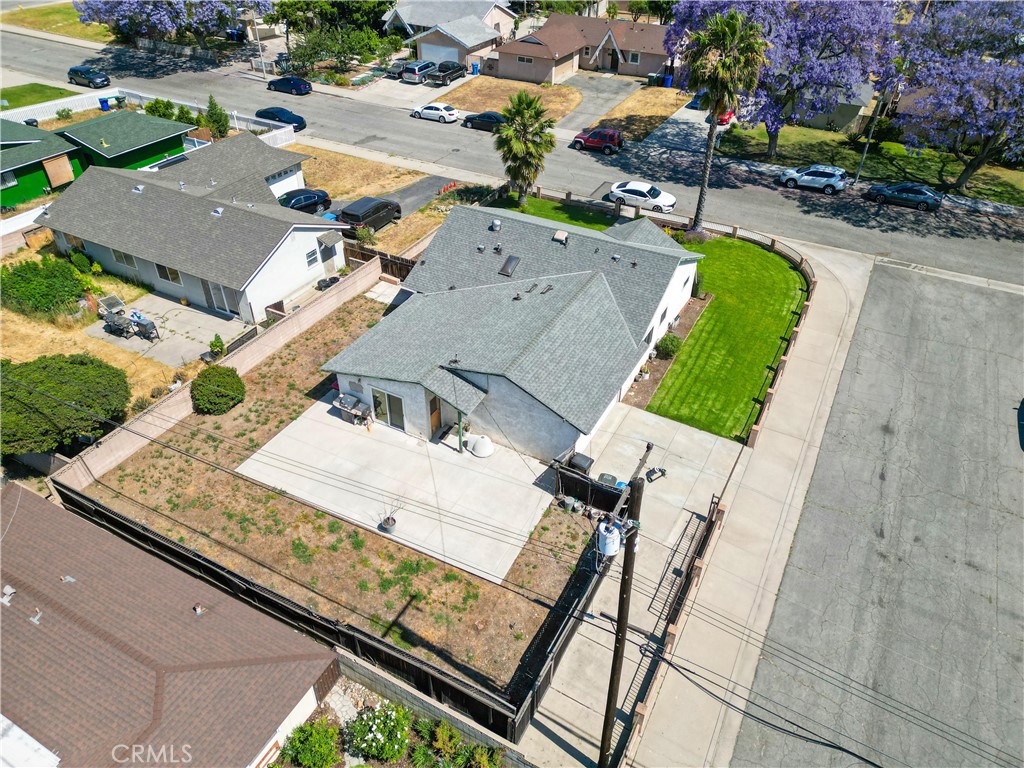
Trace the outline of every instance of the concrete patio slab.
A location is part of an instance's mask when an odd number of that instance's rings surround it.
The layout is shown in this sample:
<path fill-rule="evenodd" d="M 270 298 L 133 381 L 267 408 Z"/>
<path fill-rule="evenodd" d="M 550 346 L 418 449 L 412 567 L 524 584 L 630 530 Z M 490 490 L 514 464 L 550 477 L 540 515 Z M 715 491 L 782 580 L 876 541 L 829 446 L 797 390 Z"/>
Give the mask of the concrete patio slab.
<path fill-rule="evenodd" d="M 499 446 L 486 460 L 458 452 L 454 441 L 426 443 L 380 423 L 370 430 L 344 422 L 331 404 L 330 395 L 319 401 L 237 469 L 242 474 L 288 492 L 340 518 L 370 528 L 377 528 L 396 500 L 405 505 L 397 512 L 398 526 L 389 536 L 405 545 L 499 584 L 520 552 L 551 499 L 551 492 L 535 484 L 547 465 Z"/>

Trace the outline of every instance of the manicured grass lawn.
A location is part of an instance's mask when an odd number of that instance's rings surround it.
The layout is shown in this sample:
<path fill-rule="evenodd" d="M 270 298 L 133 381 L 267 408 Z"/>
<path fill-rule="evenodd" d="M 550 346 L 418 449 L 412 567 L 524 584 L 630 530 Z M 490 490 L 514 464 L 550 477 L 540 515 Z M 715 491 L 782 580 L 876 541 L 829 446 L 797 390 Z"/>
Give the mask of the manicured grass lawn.
<path fill-rule="evenodd" d="M 70 2 L 61 4 L 23 8 L 8 11 L 0 15 L 0 22 L 13 25 L 82 39 L 100 43 L 110 43 L 115 39 L 105 24 L 84 24 L 79 21 L 79 15 Z"/>
<path fill-rule="evenodd" d="M 952 155 L 926 149 L 919 154 L 909 155 L 902 144 L 887 142 L 880 145 L 880 151 L 869 152 L 861 177 L 864 181 L 914 181 L 936 186 L 955 180 L 964 165 Z M 798 166 L 814 163 L 834 164 L 844 168 L 852 175 L 857 167 L 863 147 L 859 151 L 849 146 L 843 133 L 787 125 L 780 133 L 777 157 L 771 161 L 779 165 Z M 974 174 L 966 189 L 957 194 L 1024 207 L 1024 171 L 990 164 Z M 743 159 L 762 161 L 766 160 L 767 136 L 763 124 L 748 131 L 735 127 L 723 135 L 720 150 L 722 154 Z"/>
<path fill-rule="evenodd" d="M 523 212 L 527 214 L 560 222 L 597 230 L 605 230 L 615 222 L 614 216 L 608 213 L 592 210 L 574 205 L 566 205 L 557 201 L 545 200 L 533 197 L 528 198 L 525 210 L 518 207 L 518 195 L 510 195 L 505 198 L 500 198 L 492 203 L 488 207 L 511 209 Z"/>
<path fill-rule="evenodd" d="M 782 352 L 782 339 L 787 337 L 796 320 L 795 312 L 804 300 L 805 283 L 799 272 L 783 259 L 747 242 L 721 237 L 704 244 L 687 247 L 706 256 L 697 264 L 704 277 L 703 290 L 715 295 L 688 337 L 648 407 L 649 411 L 724 437 L 745 439 L 756 415 L 757 402 L 766 392 L 768 367 L 776 364 Z"/>
<path fill-rule="evenodd" d="M 12 86 L 0 89 L 0 99 L 5 100 L 9 103 L 4 109 L 11 109 L 77 95 L 77 93 L 69 90 L 36 83 L 31 83 L 17 86 Z"/>

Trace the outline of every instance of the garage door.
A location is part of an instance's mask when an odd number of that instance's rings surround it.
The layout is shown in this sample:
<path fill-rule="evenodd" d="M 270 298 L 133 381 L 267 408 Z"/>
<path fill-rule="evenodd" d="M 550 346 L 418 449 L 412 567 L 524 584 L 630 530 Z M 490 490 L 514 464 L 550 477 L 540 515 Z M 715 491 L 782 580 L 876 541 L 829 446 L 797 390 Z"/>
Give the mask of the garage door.
<path fill-rule="evenodd" d="M 443 61 L 460 61 L 458 48 L 454 47 L 449 47 L 433 44 L 425 44 L 418 47 L 417 52 L 418 59 L 439 63 Z"/>

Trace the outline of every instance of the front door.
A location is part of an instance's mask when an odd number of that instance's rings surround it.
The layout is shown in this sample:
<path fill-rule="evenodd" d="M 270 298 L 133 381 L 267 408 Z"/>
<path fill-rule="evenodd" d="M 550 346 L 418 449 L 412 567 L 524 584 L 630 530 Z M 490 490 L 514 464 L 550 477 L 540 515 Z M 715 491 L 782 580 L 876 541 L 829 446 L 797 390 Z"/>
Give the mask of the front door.
<path fill-rule="evenodd" d="M 440 399 L 435 395 L 430 397 L 429 405 L 430 417 L 430 423 L 431 435 L 435 434 L 441 427 L 441 416 Z"/>
<path fill-rule="evenodd" d="M 610 69 L 614 72 L 618 72 L 619 68 L 619 56 L 618 51 L 613 48 L 611 51 L 611 60 Z"/>

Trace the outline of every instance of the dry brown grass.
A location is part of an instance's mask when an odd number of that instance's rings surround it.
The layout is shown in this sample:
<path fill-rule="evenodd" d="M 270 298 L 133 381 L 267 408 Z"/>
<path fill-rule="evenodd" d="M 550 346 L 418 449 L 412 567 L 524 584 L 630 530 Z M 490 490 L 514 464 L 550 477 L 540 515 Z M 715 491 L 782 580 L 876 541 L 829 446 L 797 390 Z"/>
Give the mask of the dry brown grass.
<path fill-rule="evenodd" d="M 43 205 L 51 203 L 59 194 L 59 192 L 38 197 L 31 200 L 20 203 L 13 206 L 14 210 L 10 212 L 2 214 L 2 218 L 5 219 L 15 216 Z"/>
<path fill-rule="evenodd" d="M 39 123 L 40 128 L 46 130 L 53 130 L 65 128 L 71 125 L 87 121 L 106 114 L 110 114 L 110 112 L 105 112 L 98 108 L 73 113 L 72 117 L 67 120 L 55 119 L 46 120 Z"/>
<path fill-rule="evenodd" d="M 632 94 L 592 125 L 589 129 L 604 128 L 622 130 L 625 139 L 634 142 L 642 141 L 672 115 L 686 104 L 690 97 L 674 88 L 654 87 L 645 86 Z"/>
<path fill-rule="evenodd" d="M 578 106 L 583 99 L 580 90 L 564 85 L 554 85 L 546 88 L 539 85 L 484 76 L 479 76 L 445 95 L 445 101 L 461 111 L 468 112 L 476 112 L 492 110 L 499 111 L 506 106 L 511 95 L 521 90 L 525 90 L 532 96 L 540 96 L 547 111 L 546 117 L 559 121 Z"/>
<path fill-rule="evenodd" d="M 399 254 L 441 225 L 446 217 L 446 213 L 440 212 L 432 207 L 425 210 L 414 212 L 395 224 L 384 229 L 376 237 L 377 243 L 374 247 L 393 254 Z"/>
<path fill-rule="evenodd" d="M 354 157 L 323 149 L 300 144 L 295 144 L 284 147 L 289 150 L 309 155 L 311 159 L 303 162 L 303 171 L 307 186 L 326 190 L 332 198 L 344 199 L 380 195 L 405 186 L 423 177 L 423 173 L 386 164 Z"/>

